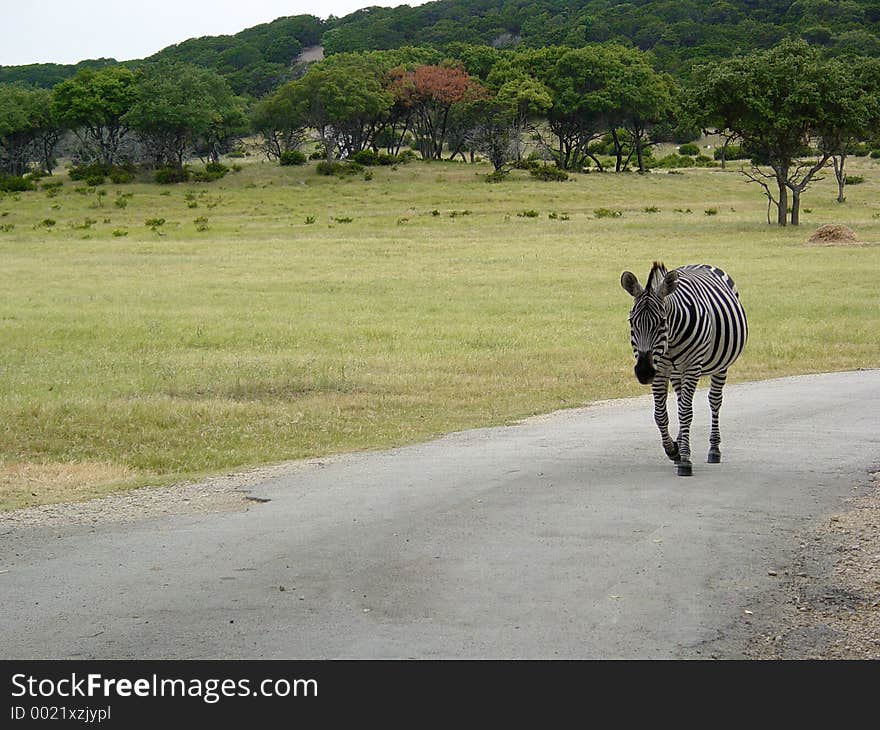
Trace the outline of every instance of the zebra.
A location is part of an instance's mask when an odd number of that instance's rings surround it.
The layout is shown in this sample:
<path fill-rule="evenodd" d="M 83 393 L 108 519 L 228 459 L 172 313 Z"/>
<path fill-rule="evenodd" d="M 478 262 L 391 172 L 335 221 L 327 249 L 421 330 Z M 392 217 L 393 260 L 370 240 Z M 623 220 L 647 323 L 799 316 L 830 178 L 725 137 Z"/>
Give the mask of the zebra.
<path fill-rule="evenodd" d="M 639 382 L 644 385 L 651 384 L 654 398 L 654 415 L 666 455 L 676 463 L 678 476 L 692 476 L 690 429 L 693 414 L 692 403 L 695 390 L 701 376 L 710 375 L 709 403 L 711 412 L 710 446 L 707 463 L 720 463 L 721 457 L 718 417 L 728 369 L 741 353 L 747 340 L 748 328 L 746 317 L 734 281 L 720 268 L 703 264 L 686 265 L 670 271 L 660 262 L 654 261 L 643 289 L 634 274 L 625 270 L 621 276 L 621 287 L 635 299 L 629 315 L 632 348 L 636 360 L 634 371 Z M 677 396 L 680 431 L 674 442 L 668 433 L 667 393 L 670 380 Z"/>

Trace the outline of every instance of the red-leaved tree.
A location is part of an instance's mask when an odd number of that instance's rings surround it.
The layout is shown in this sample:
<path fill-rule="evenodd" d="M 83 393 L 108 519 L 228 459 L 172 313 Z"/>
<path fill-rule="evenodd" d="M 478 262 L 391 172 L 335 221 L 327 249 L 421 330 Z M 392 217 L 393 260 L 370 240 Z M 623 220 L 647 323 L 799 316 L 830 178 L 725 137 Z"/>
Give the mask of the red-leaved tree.
<path fill-rule="evenodd" d="M 412 126 L 416 139 L 416 146 L 425 159 L 440 159 L 449 129 L 450 114 L 455 105 L 478 99 L 484 92 L 483 88 L 464 71 L 458 68 L 429 65 L 422 65 L 397 77 L 393 82 L 395 95 L 411 113 Z"/>

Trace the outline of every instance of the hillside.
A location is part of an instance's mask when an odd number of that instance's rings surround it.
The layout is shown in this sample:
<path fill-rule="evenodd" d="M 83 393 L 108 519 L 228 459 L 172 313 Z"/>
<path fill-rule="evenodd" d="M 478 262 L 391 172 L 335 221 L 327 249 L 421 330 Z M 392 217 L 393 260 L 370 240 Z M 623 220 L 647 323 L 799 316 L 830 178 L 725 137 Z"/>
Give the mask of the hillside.
<path fill-rule="evenodd" d="M 366 8 L 341 18 L 322 19 L 306 15 L 285 17 L 241 31 L 235 35 L 194 38 L 166 48 L 147 59 L 125 62 L 132 66 L 155 60 L 185 61 L 213 69 L 226 77 L 236 92 L 260 96 L 292 76 L 292 65 L 303 48 L 321 44 L 327 54 L 422 45 L 443 48 L 456 42 L 502 47 L 519 44 L 535 48 L 554 44 L 581 46 L 595 42 L 616 41 L 654 52 L 659 68 L 685 76 L 693 63 L 769 46 L 786 37 L 801 37 L 834 53 L 880 56 L 880 0 L 635 0 L 625 3 L 602 0 L 441 0 L 416 7 Z M 73 65 L 41 64 L 0 68 L 0 82 L 22 82 L 48 88 L 85 65 L 106 65 L 114 60 L 102 59 Z"/>

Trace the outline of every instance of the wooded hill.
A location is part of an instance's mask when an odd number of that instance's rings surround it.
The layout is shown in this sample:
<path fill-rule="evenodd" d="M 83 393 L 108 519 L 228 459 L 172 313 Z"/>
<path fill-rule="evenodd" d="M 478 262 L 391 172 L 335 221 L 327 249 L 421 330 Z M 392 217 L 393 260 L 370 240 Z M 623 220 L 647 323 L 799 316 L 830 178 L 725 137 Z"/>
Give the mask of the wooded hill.
<path fill-rule="evenodd" d="M 241 31 L 235 35 L 194 38 L 169 47 L 146 59 L 124 62 L 131 68 L 148 61 L 187 62 L 210 69 L 224 76 L 236 93 L 259 97 L 296 75 L 292 65 L 303 48 L 321 44 L 327 54 L 427 45 L 441 50 L 458 43 L 537 48 L 553 45 L 577 47 L 609 40 L 653 52 L 657 68 L 684 77 L 694 64 L 771 46 L 786 38 L 801 38 L 833 55 L 880 56 L 880 0 L 636 0 L 626 3 L 599 0 L 440 0 L 416 7 L 366 8 L 341 18 L 320 19 L 309 15 L 286 17 Z M 40 64 L 0 67 L 0 83 L 20 82 L 48 89 L 84 67 L 98 68 L 116 63 L 113 59 L 96 59 L 74 65 Z"/>

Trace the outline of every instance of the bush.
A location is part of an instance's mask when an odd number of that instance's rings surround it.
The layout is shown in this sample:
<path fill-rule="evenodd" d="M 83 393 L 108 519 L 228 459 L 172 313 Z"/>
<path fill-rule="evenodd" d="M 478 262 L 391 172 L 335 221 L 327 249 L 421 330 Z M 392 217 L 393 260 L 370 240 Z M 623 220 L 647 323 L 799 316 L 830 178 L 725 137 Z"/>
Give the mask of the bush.
<path fill-rule="evenodd" d="M 23 177 L 13 176 L 5 176 L 0 173 L 0 191 L 7 192 L 23 192 L 36 190 L 36 184 L 31 180 Z"/>
<path fill-rule="evenodd" d="M 199 182 L 211 182 L 225 176 L 229 171 L 228 167 L 220 163 L 213 163 L 207 163 L 204 171 L 195 171 L 191 173 L 192 180 Z"/>
<path fill-rule="evenodd" d="M 734 160 L 749 159 L 749 155 L 745 152 L 743 150 L 742 146 L 732 144 L 727 146 L 724 154 L 725 160 Z M 715 160 L 721 160 L 722 154 L 722 147 L 719 146 L 714 149 L 713 156 Z"/>
<path fill-rule="evenodd" d="M 363 165 L 351 161 L 345 162 L 333 162 L 321 161 L 316 166 L 316 173 L 323 175 L 337 175 L 341 176 L 355 174 L 363 171 Z"/>
<path fill-rule="evenodd" d="M 534 169 L 539 169 L 544 166 L 540 160 L 536 159 L 522 159 L 514 162 L 512 166 L 516 169 L 530 171 Z"/>
<path fill-rule="evenodd" d="M 617 218 L 622 217 L 623 213 L 620 210 L 604 208 L 598 208 L 593 211 L 595 218 Z"/>
<path fill-rule="evenodd" d="M 355 162 L 362 165 L 369 166 L 378 165 L 378 154 L 369 149 L 364 149 L 354 154 L 351 159 Z"/>
<path fill-rule="evenodd" d="M 543 165 L 529 170 L 531 176 L 539 180 L 546 181 L 566 181 L 569 177 L 567 172 L 556 167 Z"/>
<path fill-rule="evenodd" d="M 695 163 L 693 159 L 688 156 L 683 156 L 674 153 L 663 157 L 658 160 L 652 162 L 652 167 L 667 169 L 668 168 L 678 168 L 693 167 Z"/>
<path fill-rule="evenodd" d="M 115 167 L 110 171 L 109 176 L 112 183 L 117 184 L 131 183 L 134 178 L 134 173 L 127 169 L 120 167 Z"/>
<path fill-rule="evenodd" d="M 880 159 L 880 150 L 875 150 L 870 151 L 870 158 L 875 159 Z"/>
<path fill-rule="evenodd" d="M 846 175 L 845 180 L 846 185 L 856 185 L 864 183 L 864 176 Z"/>
<path fill-rule="evenodd" d="M 289 166 L 293 165 L 297 166 L 305 164 L 308 158 L 305 154 L 297 150 L 288 150 L 280 154 L 279 161 L 280 165 L 285 166 Z"/>
<path fill-rule="evenodd" d="M 154 177 L 156 183 L 163 184 L 175 184 L 185 182 L 189 179 L 189 171 L 184 167 L 166 167 L 156 170 Z"/>
<path fill-rule="evenodd" d="M 129 164 L 121 165 L 111 165 L 99 163 L 93 163 L 86 165 L 72 166 L 67 173 L 71 180 L 83 180 L 88 185 L 92 186 L 103 184 L 104 178 L 109 177 L 113 183 L 128 183 L 133 179 L 135 170 L 134 166 Z M 100 182 L 96 181 L 100 178 Z"/>
<path fill-rule="evenodd" d="M 687 143 L 679 146 L 678 150 L 678 154 L 683 155 L 692 156 L 696 156 L 700 154 L 700 148 L 696 145 L 691 143 Z"/>

